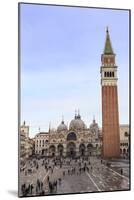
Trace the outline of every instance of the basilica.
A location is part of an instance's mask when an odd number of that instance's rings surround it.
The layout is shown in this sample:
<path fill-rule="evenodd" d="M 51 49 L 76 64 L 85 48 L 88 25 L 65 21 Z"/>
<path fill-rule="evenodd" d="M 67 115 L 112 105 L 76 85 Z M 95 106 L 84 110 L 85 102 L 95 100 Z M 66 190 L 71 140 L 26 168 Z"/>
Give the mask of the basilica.
<path fill-rule="evenodd" d="M 51 129 L 50 127 L 48 132 L 40 132 L 36 135 L 34 139 L 35 141 L 35 154 L 40 156 L 44 156 L 55 157 L 53 156 L 62 157 L 76 157 L 94 155 L 100 155 L 101 153 L 101 145 L 102 147 L 101 140 L 101 132 L 94 118 L 92 123 L 88 128 L 82 119 L 78 111 L 77 114 L 76 112 L 73 120 L 72 118 L 68 128 L 66 124 L 65 123 L 63 118 L 61 122 L 57 128 L 58 129 Z"/>

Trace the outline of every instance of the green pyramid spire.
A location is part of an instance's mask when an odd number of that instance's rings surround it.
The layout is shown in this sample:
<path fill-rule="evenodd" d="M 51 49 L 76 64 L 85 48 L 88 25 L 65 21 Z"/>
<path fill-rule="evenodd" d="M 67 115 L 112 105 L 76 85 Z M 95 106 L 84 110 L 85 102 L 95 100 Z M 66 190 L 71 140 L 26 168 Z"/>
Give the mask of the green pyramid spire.
<path fill-rule="evenodd" d="M 107 26 L 106 33 L 106 42 L 105 43 L 104 54 L 114 54 L 111 43 L 110 38 L 108 27 Z"/>

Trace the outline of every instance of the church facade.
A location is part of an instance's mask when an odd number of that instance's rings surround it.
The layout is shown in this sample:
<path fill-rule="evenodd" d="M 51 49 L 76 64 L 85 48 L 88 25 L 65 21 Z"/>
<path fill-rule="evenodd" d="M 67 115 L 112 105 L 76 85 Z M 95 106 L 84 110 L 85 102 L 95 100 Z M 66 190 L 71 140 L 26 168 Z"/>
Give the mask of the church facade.
<path fill-rule="evenodd" d="M 52 156 L 67 157 L 76 157 L 94 155 L 100 155 L 101 153 L 101 137 L 100 130 L 97 123 L 96 122 L 94 118 L 92 123 L 88 128 L 82 119 L 81 118 L 80 114 L 78 113 L 79 114 L 75 114 L 74 119 L 72 119 L 68 128 L 63 119 L 62 120 L 60 124 L 57 128 L 58 129 L 51 129 L 50 127 L 48 132 L 42 132 L 38 133 L 35 137 L 35 154 L 41 156 L 47 156 L 54 157 Z"/>

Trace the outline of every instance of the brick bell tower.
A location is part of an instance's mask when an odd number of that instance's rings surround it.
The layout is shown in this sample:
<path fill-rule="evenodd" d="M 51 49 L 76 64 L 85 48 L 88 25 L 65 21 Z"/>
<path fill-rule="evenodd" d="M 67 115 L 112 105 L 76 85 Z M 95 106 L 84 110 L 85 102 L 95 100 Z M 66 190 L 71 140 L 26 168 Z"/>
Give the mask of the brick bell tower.
<path fill-rule="evenodd" d="M 115 55 L 113 51 L 110 39 L 109 31 L 107 27 L 106 34 L 106 38 L 104 50 L 103 54 L 101 56 L 101 77 L 102 97 L 102 125 L 103 145 L 103 157 L 106 158 L 115 158 L 120 157 L 120 146 L 119 125 L 119 118 L 118 105 L 118 101 L 117 80 L 117 67 L 115 63 Z"/>

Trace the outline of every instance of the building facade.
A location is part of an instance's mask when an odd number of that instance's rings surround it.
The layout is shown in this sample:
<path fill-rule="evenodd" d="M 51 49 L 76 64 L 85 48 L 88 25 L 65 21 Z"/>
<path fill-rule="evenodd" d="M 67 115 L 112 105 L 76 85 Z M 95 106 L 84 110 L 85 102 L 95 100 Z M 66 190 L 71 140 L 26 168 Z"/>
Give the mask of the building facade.
<path fill-rule="evenodd" d="M 91 156 L 97 156 L 95 155 L 101 156 L 102 154 L 102 142 L 103 138 L 102 131 L 94 119 L 90 126 L 87 128 L 80 115 L 76 116 L 75 114 L 75 118 L 70 122 L 69 129 L 65 124 L 63 119 L 61 123 L 56 129 L 49 128 L 49 132 L 41 132 L 37 133 L 33 139 L 29 138 L 30 137 L 26 138 L 26 135 L 24 131 L 21 131 L 20 144 L 20 158 L 21 162 L 23 162 L 31 156 L 35 154 L 37 156 L 50 157 L 57 156 L 68 157 Z M 130 135 L 129 130 L 129 125 L 125 124 L 121 124 L 119 129 L 120 131 L 120 156 L 124 158 L 125 156 L 125 158 L 129 157 L 129 153 L 130 149 L 129 142 Z"/>
<path fill-rule="evenodd" d="M 117 66 L 115 62 L 115 54 L 113 51 L 110 39 L 108 28 L 107 27 L 106 36 L 106 40 L 105 44 L 104 51 L 101 57 L 101 64 L 102 62 L 101 69 L 101 77 L 102 97 L 102 125 L 103 145 L 103 155 L 105 158 L 120 157 L 120 143 L 119 124 L 119 120 L 118 103 L 118 99 L 117 78 Z"/>
<path fill-rule="evenodd" d="M 125 124 L 121 124 L 123 125 L 120 125 L 120 153 L 121 157 L 129 157 L 130 153 L 130 135 L 129 126 Z"/>
<path fill-rule="evenodd" d="M 93 121 L 91 125 L 87 128 L 87 127 L 84 122 L 81 118 L 80 114 L 76 114 L 74 118 L 70 123 L 68 128 L 66 124 L 65 124 L 63 119 L 60 124 L 55 131 L 55 129 L 52 129 L 50 127 L 48 132 L 42 132 L 38 133 L 35 137 L 35 153 L 36 155 L 53 157 L 53 156 L 74 157 L 84 156 L 93 155 L 100 155 L 101 153 L 101 143 L 100 130 L 97 123 L 96 124 L 95 118 Z"/>
<path fill-rule="evenodd" d="M 24 122 L 20 128 L 20 161 L 23 163 L 25 163 L 25 160 L 29 158 L 29 157 L 33 155 L 34 151 L 34 141 L 33 139 L 29 137 L 29 126 L 25 124 L 27 123 L 24 120 Z"/>
<path fill-rule="evenodd" d="M 20 156 L 20 163 L 23 164 L 25 163 L 26 156 L 25 143 L 25 137 L 26 139 L 24 131 L 20 131 L 20 152 L 19 150 Z"/>

